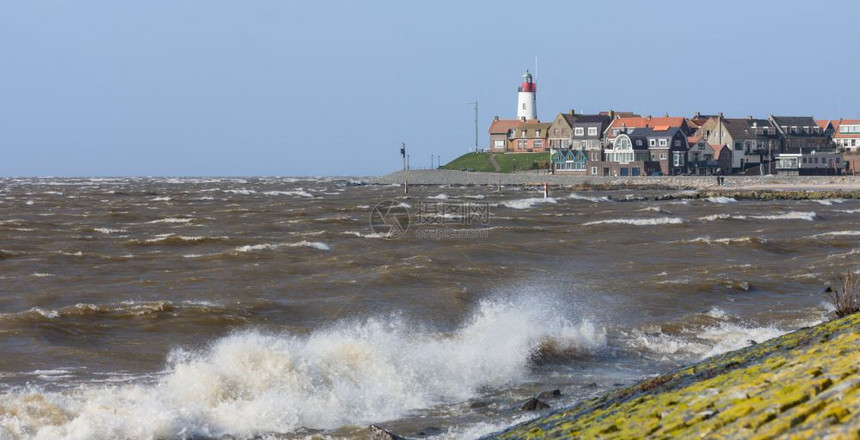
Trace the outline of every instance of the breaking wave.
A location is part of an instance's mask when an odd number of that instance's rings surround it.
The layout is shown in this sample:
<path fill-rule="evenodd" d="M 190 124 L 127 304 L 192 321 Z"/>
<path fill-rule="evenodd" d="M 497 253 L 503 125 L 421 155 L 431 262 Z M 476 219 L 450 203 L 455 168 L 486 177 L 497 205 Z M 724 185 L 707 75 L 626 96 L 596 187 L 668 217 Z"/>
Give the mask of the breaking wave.
<path fill-rule="evenodd" d="M 649 226 L 675 224 L 682 224 L 683 220 L 681 218 L 677 218 L 663 217 L 665 218 L 643 219 L 616 219 L 602 220 L 583 223 L 583 226 L 606 224 L 622 224 L 638 226 Z"/>
<path fill-rule="evenodd" d="M 729 203 L 735 203 L 738 201 L 735 199 L 730 197 L 721 196 L 717 197 L 710 197 L 706 200 L 712 203 L 724 204 Z"/>
<path fill-rule="evenodd" d="M 318 242 L 300 241 L 302 242 L 290 243 L 268 243 L 253 245 L 246 245 L 235 248 L 236 252 L 244 253 L 267 250 L 273 250 L 284 247 L 308 247 L 320 250 L 326 251 L 330 250 L 330 246 L 322 242 Z"/>
<path fill-rule="evenodd" d="M 528 209 L 532 208 L 537 205 L 546 203 L 551 204 L 557 204 L 557 199 L 549 197 L 551 198 L 534 198 L 518 199 L 500 202 L 499 205 L 514 209 Z"/>
<path fill-rule="evenodd" d="M 575 200 L 581 200 L 595 202 L 611 202 L 612 200 L 605 196 L 599 197 L 585 196 L 575 193 L 573 193 L 568 197 Z"/>
<path fill-rule="evenodd" d="M 767 220 L 800 220 L 813 221 L 817 218 L 817 214 L 814 212 L 789 212 L 771 215 L 756 215 L 752 216 L 740 215 L 718 214 L 698 218 L 703 221 L 733 220 L 746 220 L 750 219 Z"/>
<path fill-rule="evenodd" d="M 563 349 L 589 352 L 605 345 L 605 334 L 588 321 L 573 322 L 561 316 L 550 303 L 484 301 L 462 326 L 449 334 L 421 330 L 399 318 L 373 319 L 357 322 L 343 322 L 307 335 L 269 334 L 256 331 L 239 332 L 215 341 L 207 348 L 199 351 L 175 350 L 155 383 L 90 384 L 61 392 L 50 392 L 34 387 L 0 396 L 0 433 L 3 437 L 44 439 L 187 438 L 235 436 L 245 438 L 276 433 L 288 433 L 303 429 L 329 429 L 388 420 L 441 403 L 466 400 L 488 389 L 496 389 L 529 380 L 532 364 L 541 347 L 550 343 Z"/>

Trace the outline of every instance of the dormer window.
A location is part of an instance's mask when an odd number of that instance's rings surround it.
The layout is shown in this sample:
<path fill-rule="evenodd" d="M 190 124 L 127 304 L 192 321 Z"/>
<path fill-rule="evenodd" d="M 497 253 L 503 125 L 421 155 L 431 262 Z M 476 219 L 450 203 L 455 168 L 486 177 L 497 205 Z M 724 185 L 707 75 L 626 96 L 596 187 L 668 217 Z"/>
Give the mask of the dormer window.
<path fill-rule="evenodd" d="M 574 132 L 576 136 L 583 136 L 584 134 L 584 129 L 581 127 L 576 127 Z"/>
<path fill-rule="evenodd" d="M 664 147 L 668 145 L 668 141 L 665 139 L 659 139 L 659 145 L 662 147 Z"/>
<path fill-rule="evenodd" d="M 649 146 L 653 147 L 656 146 L 656 139 L 650 139 L 649 142 Z"/>

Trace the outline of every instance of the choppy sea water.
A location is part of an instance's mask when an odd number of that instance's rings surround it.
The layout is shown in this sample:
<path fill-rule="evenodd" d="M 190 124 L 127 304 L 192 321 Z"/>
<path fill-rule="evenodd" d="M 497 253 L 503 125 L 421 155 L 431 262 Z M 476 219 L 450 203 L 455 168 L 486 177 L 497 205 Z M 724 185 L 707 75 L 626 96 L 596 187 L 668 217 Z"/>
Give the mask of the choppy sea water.
<path fill-rule="evenodd" d="M 700 359 L 823 321 L 830 311 L 822 291 L 860 263 L 860 200 L 740 201 L 724 198 L 653 201 L 658 192 L 618 191 L 575 193 L 559 190 L 546 200 L 540 193 L 516 187 L 413 187 L 407 197 L 399 187 L 353 186 L 348 179 L 0 179 L 0 439 L 227 438 L 354 438 L 373 422 L 405 435 L 435 438 L 474 438 L 537 415 L 514 410 L 518 403 L 540 391 L 560 388 L 563 396 L 546 401 L 556 408 Z M 409 211 L 412 222 L 401 238 L 387 239 L 370 227 L 373 208 L 385 200 Z"/>

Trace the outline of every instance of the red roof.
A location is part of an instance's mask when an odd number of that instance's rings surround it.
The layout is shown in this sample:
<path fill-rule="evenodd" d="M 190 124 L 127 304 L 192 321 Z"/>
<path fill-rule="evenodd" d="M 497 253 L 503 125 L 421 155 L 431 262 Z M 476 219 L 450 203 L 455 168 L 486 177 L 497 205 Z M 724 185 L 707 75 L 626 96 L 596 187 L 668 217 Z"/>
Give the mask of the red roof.
<path fill-rule="evenodd" d="M 860 125 L 860 120 L 856 119 L 851 120 L 846 119 L 838 121 L 831 121 L 834 126 L 835 132 L 833 136 L 835 138 L 860 138 L 860 134 L 856 133 L 840 133 L 839 130 L 840 125 Z"/>
<path fill-rule="evenodd" d="M 816 120 L 816 122 L 822 131 L 826 130 L 827 124 L 832 122 L 829 120 Z"/>
<path fill-rule="evenodd" d="M 713 149 L 715 153 L 715 159 L 717 159 L 721 156 L 722 152 L 724 149 L 728 149 L 728 146 L 724 144 L 722 145 L 710 144 L 710 145 Z"/>
<path fill-rule="evenodd" d="M 516 128 L 524 122 L 518 119 L 508 119 L 504 120 L 498 119 L 500 120 L 494 120 L 489 129 L 489 134 L 506 134 L 510 130 Z"/>
<path fill-rule="evenodd" d="M 684 117 L 654 117 L 650 118 L 642 117 L 620 117 L 622 118 L 617 118 L 611 122 L 609 129 L 624 127 L 631 128 L 652 128 L 656 130 L 667 130 L 670 128 L 678 127 L 679 128 L 683 126 L 685 119 Z"/>

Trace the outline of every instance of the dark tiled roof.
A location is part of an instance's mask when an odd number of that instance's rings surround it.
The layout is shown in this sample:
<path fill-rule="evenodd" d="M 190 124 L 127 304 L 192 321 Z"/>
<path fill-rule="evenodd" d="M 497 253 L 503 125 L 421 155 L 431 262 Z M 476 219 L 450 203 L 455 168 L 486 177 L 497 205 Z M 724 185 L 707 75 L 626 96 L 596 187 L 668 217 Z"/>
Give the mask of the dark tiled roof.
<path fill-rule="evenodd" d="M 792 116 L 772 116 L 772 118 L 778 125 L 783 126 L 805 126 L 814 127 L 818 126 L 817 122 L 810 116 L 802 116 L 798 117 Z"/>
<path fill-rule="evenodd" d="M 777 135 L 776 131 L 769 121 L 762 119 L 738 118 L 740 119 L 728 118 L 724 118 L 722 121 L 724 129 L 734 138 L 741 138 L 764 137 L 770 138 L 778 136 Z M 760 134 L 757 135 L 754 127 L 761 128 L 768 127 L 768 135 Z"/>

